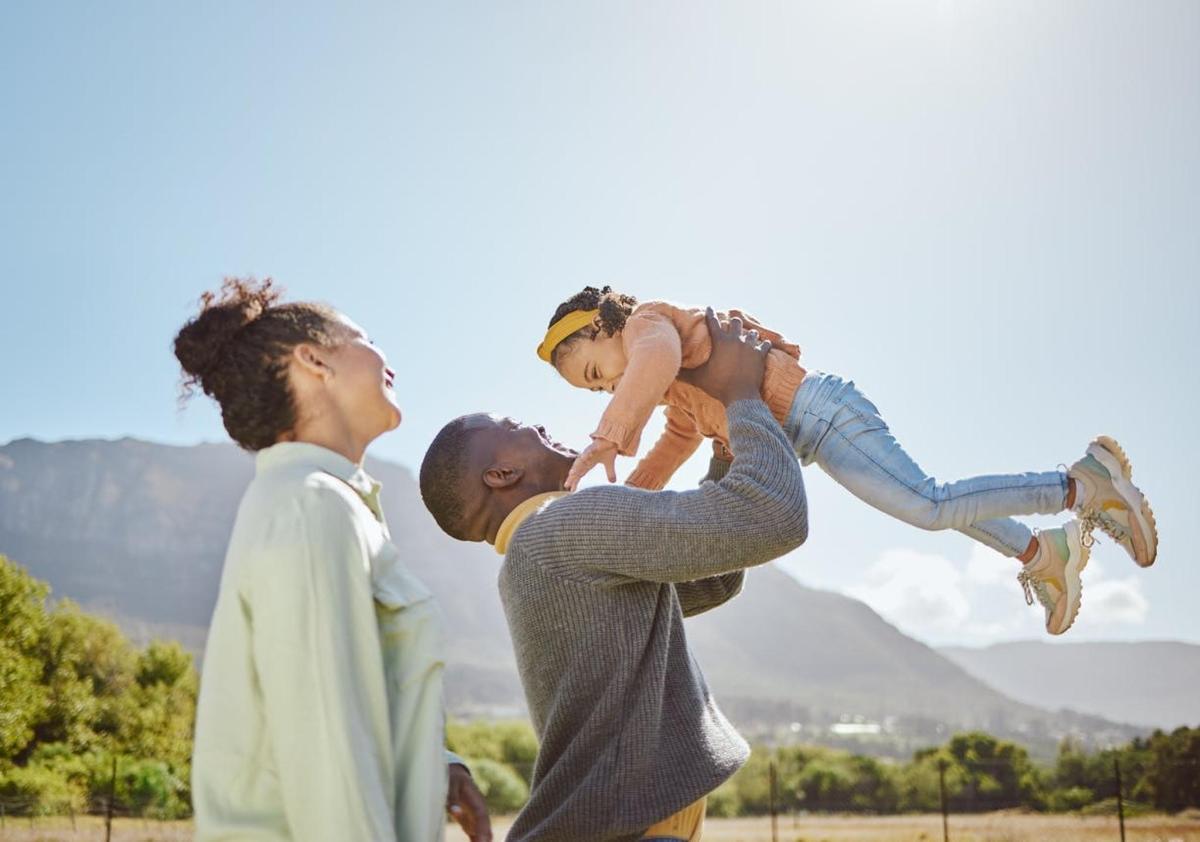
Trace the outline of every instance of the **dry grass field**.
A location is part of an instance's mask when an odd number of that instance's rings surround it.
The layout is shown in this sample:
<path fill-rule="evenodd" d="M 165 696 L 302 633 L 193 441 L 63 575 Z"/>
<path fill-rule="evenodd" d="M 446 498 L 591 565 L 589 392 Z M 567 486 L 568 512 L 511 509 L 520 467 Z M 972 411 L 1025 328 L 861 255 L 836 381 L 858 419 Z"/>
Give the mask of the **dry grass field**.
<path fill-rule="evenodd" d="M 1119 835 L 1116 820 L 1111 818 L 992 813 L 994 814 L 950 816 L 950 840 L 959 842 L 1117 842 Z M 943 836 L 939 816 L 859 817 L 820 817 L 779 818 L 778 842 L 940 842 Z M 8 818 L 0 832 L 0 842 L 104 842 L 103 821 L 92 817 L 79 819 L 74 830 L 69 819 L 39 819 L 31 826 L 28 820 Z M 1126 842 L 1200 842 L 1200 814 L 1177 817 L 1146 817 L 1127 820 Z M 193 831 L 189 822 L 164 823 L 136 820 L 118 820 L 114 825 L 113 842 L 191 842 Z M 704 835 L 705 842 L 772 842 L 770 819 L 708 820 Z M 498 818 L 495 823 L 497 842 L 502 839 L 511 819 Z M 466 842 L 466 837 L 454 826 L 446 833 L 446 842 Z"/>
<path fill-rule="evenodd" d="M 1099 817 L 1052 816 L 995 813 L 980 815 L 950 816 L 949 825 L 951 842 L 1109 842 L 1120 842 L 1119 829 L 1115 819 Z M 781 817 L 778 821 L 778 842 L 942 842 L 942 828 L 940 815 L 888 817 L 845 817 L 813 816 L 796 819 Z M 1175 818 L 1158 816 L 1126 820 L 1126 842 L 1200 842 L 1200 816 Z M 704 842 L 772 842 L 770 819 L 708 819 L 703 836 Z M 466 842 L 466 837 L 456 827 L 446 835 L 446 842 Z M 501 818 L 495 822 L 497 842 L 503 839 L 508 820 Z"/>

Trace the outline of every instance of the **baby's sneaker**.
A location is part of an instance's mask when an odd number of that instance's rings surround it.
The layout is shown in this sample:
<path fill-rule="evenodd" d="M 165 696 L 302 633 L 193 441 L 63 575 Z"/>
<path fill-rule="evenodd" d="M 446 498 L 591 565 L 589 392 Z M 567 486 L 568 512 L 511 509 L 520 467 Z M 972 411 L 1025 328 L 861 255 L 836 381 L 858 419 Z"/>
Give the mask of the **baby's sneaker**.
<path fill-rule="evenodd" d="M 1123 449 L 1111 437 L 1099 436 L 1088 446 L 1086 455 L 1068 469 L 1068 476 L 1076 481 L 1075 509 L 1079 514 L 1085 542 L 1090 546 L 1092 532 L 1097 526 L 1121 545 L 1140 566 L 1147 567 L 1155 562 L 1158 539 L 1155 519 L 1150 506 L 1142 492 L 1131 482 L 1131 465 Z"/>
<path fill-rule="evenodd" d="M 1036 535 L 1039 547 L 1037 555 L 1023 567 L 1017 578 L 1024 588 L 1026 603 L 1032 606 L 1035 596 L 1045 610 L 1046 631 L 1054 635 L 1062 634 L 1073 624 L 1081 603 L 1081 572 L 1087 564 L 1091 552 L 1084 543 L 1079 521 L 1072 520 L 1063 527 L 1041 531 Z"/>

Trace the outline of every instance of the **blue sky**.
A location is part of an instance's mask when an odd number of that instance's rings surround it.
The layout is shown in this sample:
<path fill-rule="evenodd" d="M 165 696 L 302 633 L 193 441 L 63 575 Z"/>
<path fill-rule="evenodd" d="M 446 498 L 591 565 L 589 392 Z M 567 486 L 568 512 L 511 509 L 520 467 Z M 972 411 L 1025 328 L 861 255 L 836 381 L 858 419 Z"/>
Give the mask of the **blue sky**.
<path fill-rule="evenodd" d="M 1197 511 L 1200 450 L 1188 439 L 1200 396 L 1193 344 L 1200 300 L 1200 6 L 1193 2 L 928 2 L 885 3 L 314 4 L 210 3 L 6 4 L 0 15 L 0 173 L 4 354 L 0 362 L 0 439 L 135 436 L 179 444 L 224 438 L 216 412 L 199 400 L 179 413 L 170 340 L 201 292 L 229 274 L 273 275 L 297 297 L 329 300 L 365 326 L 398 368 L 406 423 L 372 452 L 414 466 L 441 423 L 458 413 L 488 408 L 546 423 L 560 438 L 582 442 L 603 407 L 603 397 L 567 389 L 532 352 L 556 303 L 584 284 L 607 282 L 641 297 L 745 308 L 804 347 L 806 364 L 856 380 L 920 464 L 944 480 L 982 472 L 1044 469 L 1073 461 L 1095 432 L 1120 438 L 1159 517 L 1162 547 L 1156 567 L 1142 572 L 1110 544 L 1100 546 L 1086 575 L 1082 618 L 1068 639 L 1200 638 L 1200 566 L 1188 538 Z M 922 533 L 868 509 L 815 469 L 808 472 L 813 537 L 785 566 L 803 582 L 859 594 L 901 627 L 929 641 L 973 643 L 1041 635 L 1040 613 L 1023 605 L 1014 564 L 954 534 Z M 680 488 L 702 473 L 699 461 L 677 475 Z"/>

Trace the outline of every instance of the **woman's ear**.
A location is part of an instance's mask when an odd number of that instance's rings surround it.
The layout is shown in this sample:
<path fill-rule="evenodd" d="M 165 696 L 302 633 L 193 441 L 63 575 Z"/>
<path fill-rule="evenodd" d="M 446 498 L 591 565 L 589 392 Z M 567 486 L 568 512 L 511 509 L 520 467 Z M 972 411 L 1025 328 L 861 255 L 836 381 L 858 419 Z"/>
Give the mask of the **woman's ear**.
<path fill-rule="evenodd" d="M 322 348 L 314 344 L 308 343 L 302 343 L 295 346 L 292 353 L 294 363 L 305 373 L 325 381 L 333 375 L 333 370 L 329 365 L 327 356 Z"/>
<path fill-rule="evenodd" d="M 512 467 L 501 465 L 493 465 L 486 469 L 483 475 L 484 484 L 492 489 L 503 489 L 512 487 L 521 481 L 525 472 L 523 468 Z"/>

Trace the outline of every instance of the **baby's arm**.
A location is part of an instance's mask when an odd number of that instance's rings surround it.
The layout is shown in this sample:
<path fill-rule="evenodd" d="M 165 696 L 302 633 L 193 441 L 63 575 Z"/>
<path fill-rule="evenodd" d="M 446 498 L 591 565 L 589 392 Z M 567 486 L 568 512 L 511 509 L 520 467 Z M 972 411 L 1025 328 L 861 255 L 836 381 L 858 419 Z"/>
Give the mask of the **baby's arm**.
<path fill-rule="evenodd" d="M 666 427 L 661 437 L 626 480 L 626 485 L 651 490 L 661 490 L 676 471 L 696 450 L 703 438 L 690 414 L 674 405 L 666 408 Z"/>
<path fill-rule="evenodd" d="M 679 373 L 682 357 L 682 342 L 676 326 L 666 317 L 650 311 L 630 316 L 623 330 L 623 342 L 627 358 L 626 369 L 592 437 L 612 442 L 622 456 L 633 456 L 637 453 L 641 433 L 652 414 Z"/>
<path fill-rule="evenodd" d="M 681 366 L 682 342 L 677 329 L 669 319 L 656 313 L 646 312 L 635 314 L 628 319 L 622 333 L 627 360 L 625 371 L 592 437 L 593 441 L 574 462 L 564 485 L 572 491 L 587 473 L 598 464 L 604 464 L 610 482 L 616 482 L 615 458 L 618 454 L 632 456 L 636 454 L 642 432 L 651 415 L 678 374 Z"/>

